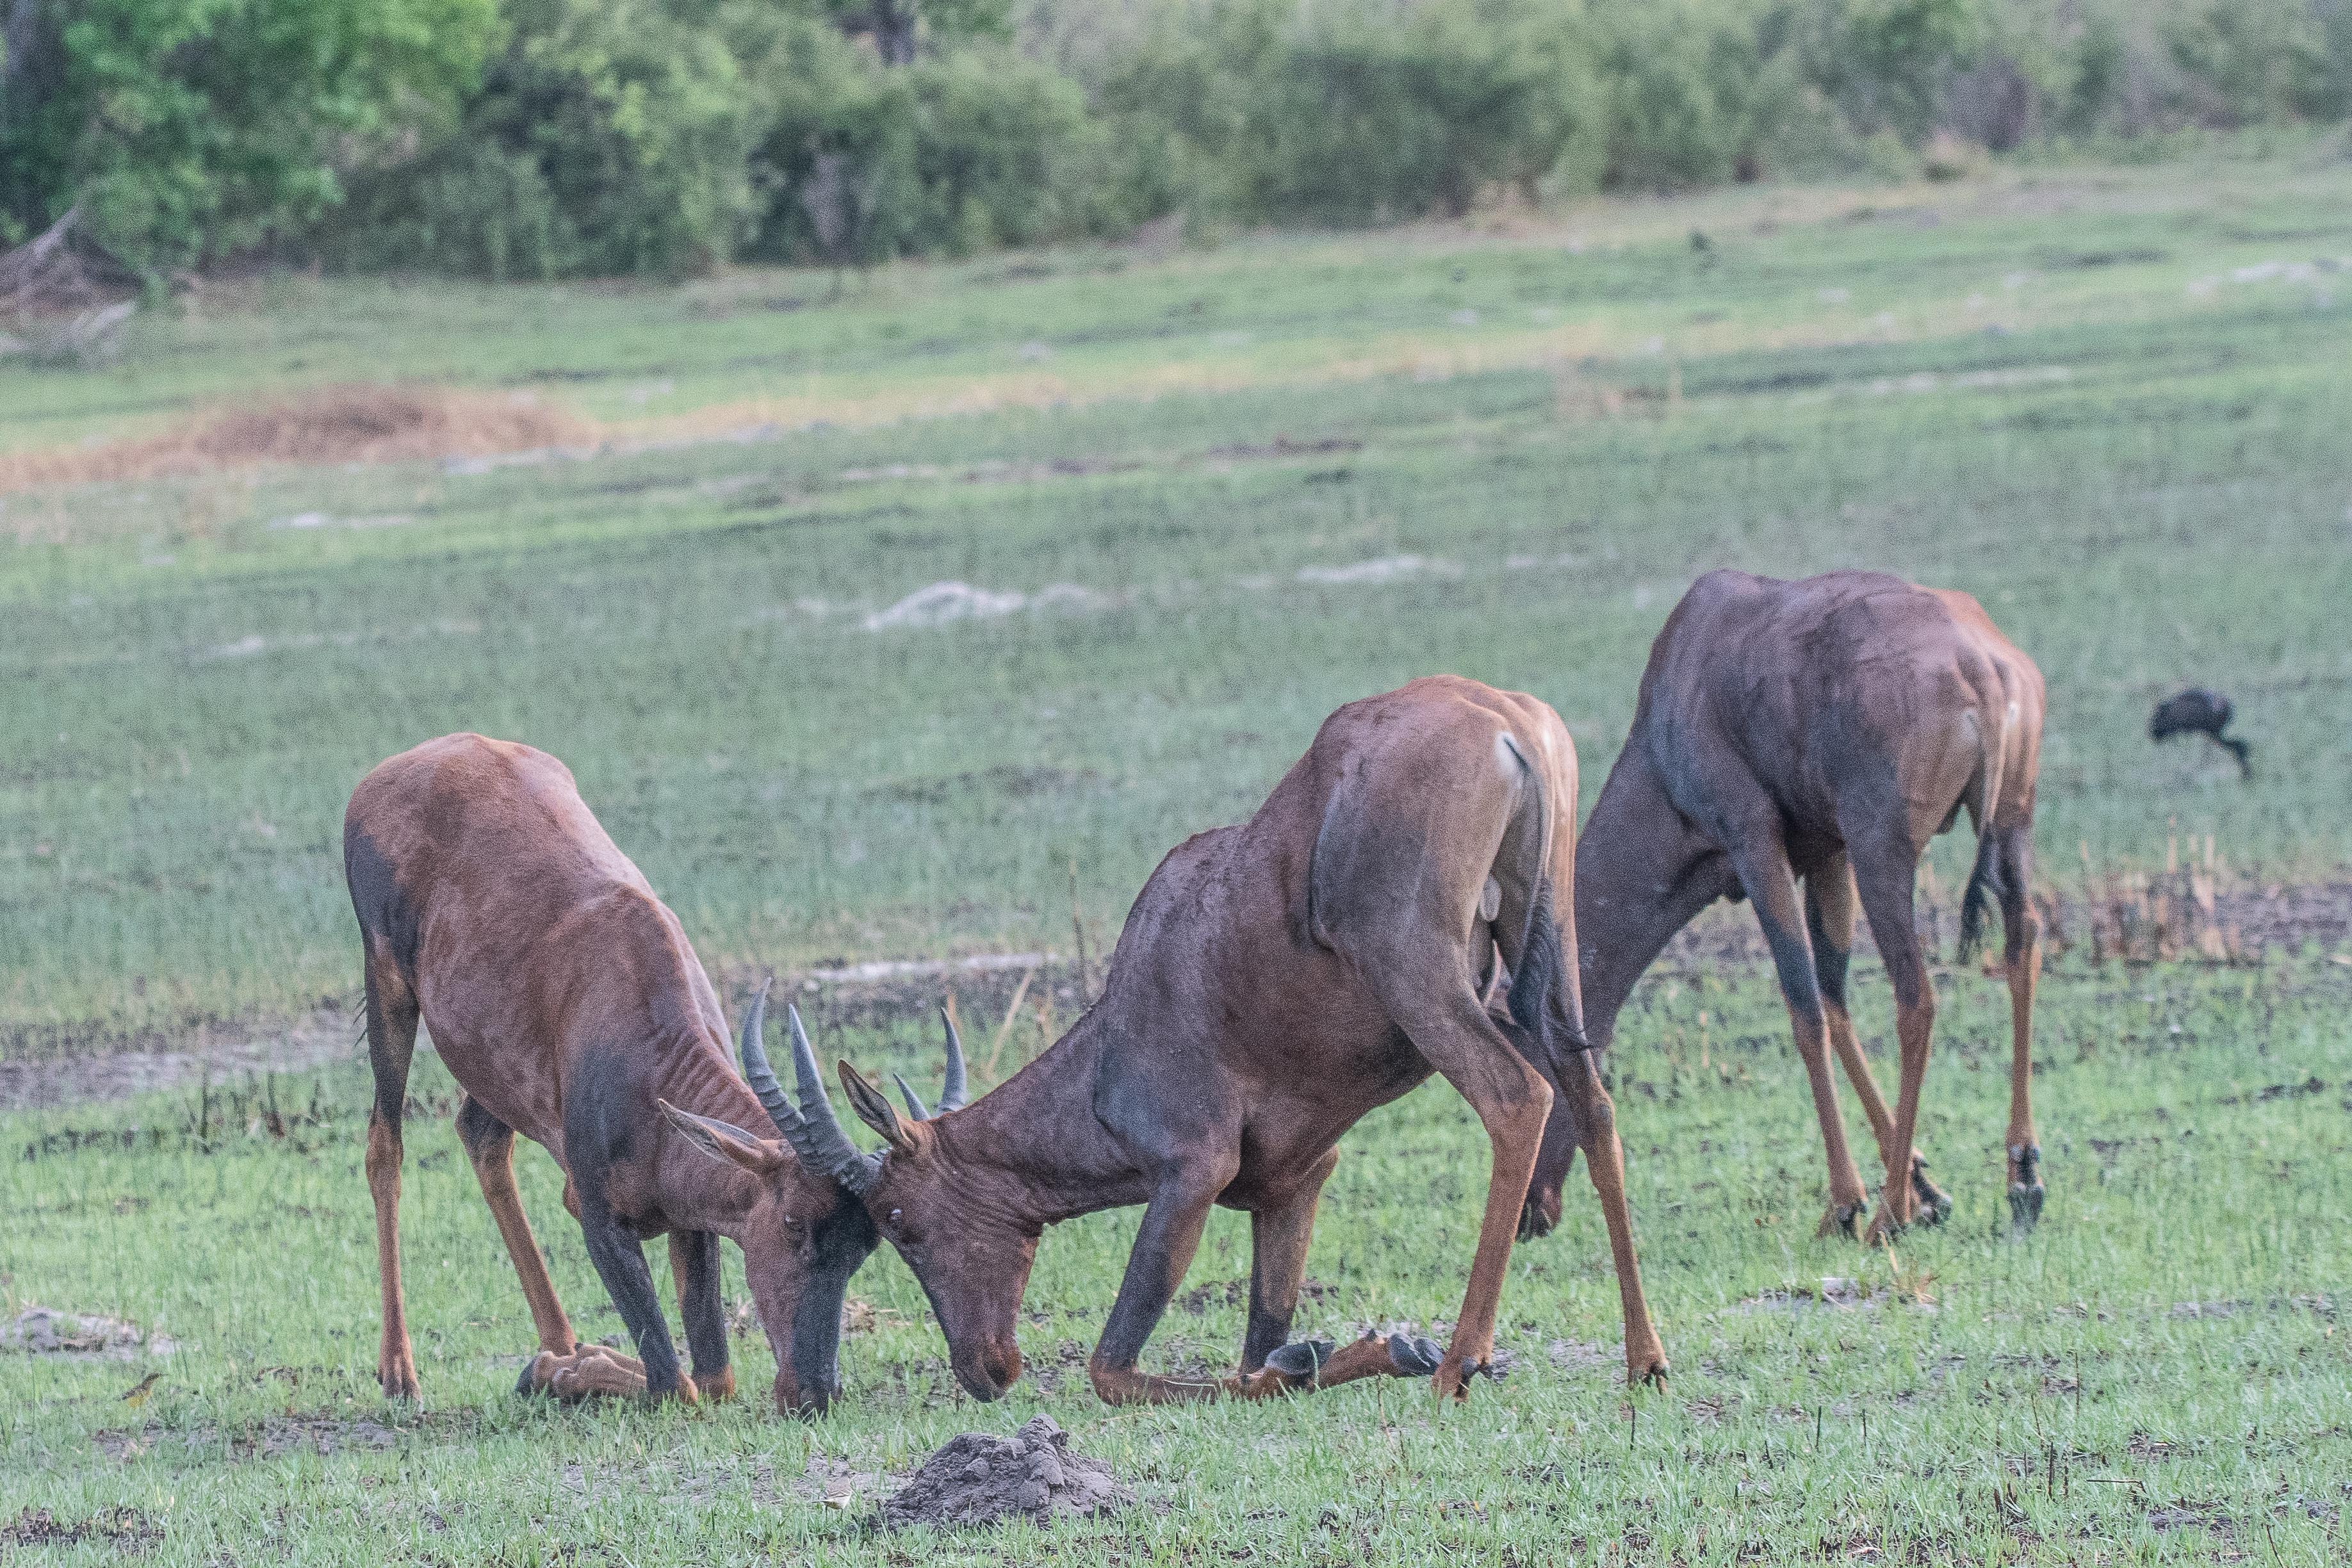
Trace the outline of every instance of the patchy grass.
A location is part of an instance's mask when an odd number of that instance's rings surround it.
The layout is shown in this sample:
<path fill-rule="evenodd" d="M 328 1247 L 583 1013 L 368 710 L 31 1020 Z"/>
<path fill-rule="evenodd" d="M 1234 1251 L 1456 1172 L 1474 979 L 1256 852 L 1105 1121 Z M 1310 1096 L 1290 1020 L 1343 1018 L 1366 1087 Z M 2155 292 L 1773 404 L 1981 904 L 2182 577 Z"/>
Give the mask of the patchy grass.
<path fill-rule="evenodd" d="M 1512 1562 L 2336 1562 L 2346 1552 L 2352 1348 L 2341 1323 L 2351 1195 L 2352 973 L 2314 958 L 2247 968 L 2090 966 L 2077 955 L 2045 985 L 2036 1080 L 2052 1201 L 2036 1235 L 2004 1235 L 2005 993 L 1993 980 L 1949 973 L 1922 1140 L 1958 1202 L 1952 1223 L 1876 1255 L 1813 1236 L 1822 1200 L 1820 1144 L 1777 997 L 1757 967 L 1654 981 L 1637 996 L 1612 1061 L 1646 1276 L 1676 1373 L 1664 1395 L 1625 1390 L 1604 1233 L 1580 1184 L 1559 1232 L 1518 1250 L 1503 1306 L 1508 1374 L 1457 1410 L 1435 1409 L 1419 1385 L 1365 1384 L 1279 1405 L 1113 1412 L 1095 1401 L 1081 1365 L 1114 1296 L 1134 1210 L 1059 1226 L 1044 1241 L 1021 1334 L 1033 1372 L 997 1406 L 957 1394 L 919 1287 L 885 1248 L 853 1282 L 845 1408 L 816 1424 L 776 1420 L 761 1402 L 772 1366 L 747 1315 L 736 1347 L 749 1399 L 724 1411 L 559 1410 L 509 1392 L 533 1331 L 492 1226 L 446 1121 L 412 1122 L 404 1210 L 410 1306 L 427 1408 L 387 1408 L 374 1391 L 374 1257 L 362 1158 L 365 1068 L 355 1062 L 276 1086 L 279 1135 L 259 1113 L 261 1085 L 216 1086 L 203 1140 L 196 1092 L 0 1118 L 0 1196 L 10 1298 L 122 1317 L 178 1342 L 168 1358 L 127 1362 L 0 1355 L 0 1517 L 30 1510 L 106 1553 L 131 1528 L 157 1564 L 268 1550 L 285 1562 L 1421 1562 L 1438 1552 Z M 1300 1331 L 1442 1319 L 1459 1303 L 1485 1164 L 1482 1136 L 1457 1096 L 1430 1085 L 1354 1131 L 1322 1208 Z M 1006 1435 L 1043 1410 L 1140 1494 L 1138 1508 L 1104 1520 L 952 1535 L 873 1533 L 878 1500 L 939 1444 L 968 1428 Z M 1161 1368 L 1222 1368 L 1243 1331 L 1247 1225 L 1221 1213 L 1150 1354 Z M 587 1335 L 618 1331 L 545 1157 L 527 1152 L 518 1167 L 560 1290 Z M 915 1028 L 842 1041 L 863 1059 L 921 1071 L 934 1043 Z M 1856 991 L 1864 1035 L 1883 1052 L 1892 1013 L 1875 972 Z M 455 1095 L 437 1066 L 421 1060 L 415 1093 L 444 1112 Z M 150 1369 L 163 1375 L 138 1409 L 118 1397 Z M 747 1300 L 730 1248 L 729 1300 Z"/>
<path fill-rule="evenodd" d="M 2041 171 L 1911 191 L 1747 191 L 1378 236 L 1254 240 L 1200 254 L 1078 251 L 831 279 L 747 272 L 677 291 L 265 280 L 138 322 L 118 369 L 0 373 L 0 442 L 16 466 L 176 440 L 216 410 L 323 409 L 357 375 L 506 408 L 519 392 L 598 439 L 498 440 L 410 420 L 403 447 L 233 442 L 236 462 L 0 497 L 0 1321 L 127 1322 L 119 1355 L 0 1351 L 0 1552 L 38 1561 L 491 1562 L 1546 1562 L 2339 1561 L 2346 1555 L 2348 1001 L 2341 875 L 2352 487 L 2352 164 L 2282 161 L 2166 169 Z M 344 1045 L 357 969 L 337 836 L 351 784 L 386 753 L 457 727 L 527 739 L 562 754 L 731 991 L 756 970 L 1073 947 L 1073 900 L 1096 961 L 1151 864 L 1186 833 L 1246 814 L 1339 702 L 1444 668 L 1538 692 L 1564 711 L 1595 786 L 1630 719 L 1643 648 L 1691 576 L 1722 563 L 1784 573 L 1868 563 L 1976 592 L 2051 679 L 2040 826 L 2044 883 L 2079 896 L 2045 991 L 2035 1075 L 2052 1203 L 2034 1237 L 2000 1234 L 2006 999 L 1980 977 L 1948 973 L 1922 1135 L 1958 1214 L 1886 1256 L 1815 1239 L 1822 1156 L 1780 1008 L 1735 913 L 1674 953 L 1622 1022 L 1614 1064 L 1648 1282 L 1678 1375 L 1663 1397 L 1619 1385 L 1615 1294 L 1593 1205 L 1517 1256 L 1504 1306 L 1510 1377 L 1447 1412 L 1398 1385 L 1256 1407 L 1108 1412 L 1083 1380 L 1136 1216 L 1097 1215 L 1047 1238 L 1022 1331 L 1033 1372 L 1002 1406 L 961 1402 L 914 1282 L 886 1252 L 853 1285 L 845 1412 L 805 1426 L 763 1411 L 562 1411 L 509 1394 L 530 1322 L 455 1137 L 421 1120 L 411 1136 L 404 1237 L 426 1411 L 388 1410 L 375 1393 L 373 1246 L 361 1160 L 365 1069 Z M 1431 1087 L 1360 1127 L 1327 1195 L 1300 1330 L 1441 1319 L 1459 1302 L 1485 1159 L 1466 1109 Z M 1140 1494 L 1115 1519 L 968 1537 L 875 1536 L 877 1496 L 960 1429 L 1007 1432 L 1043 1409 Z M 1024 996 L 1007 1067 L 1069 1015 L 1077 979 L 1021 963 L 828 991 L 830 1027 L 861 1059 L 929 1069 L 929 1026 L 896 1021 L 953 984 L 976 1020 Z M 1151 1354 L 1166 1369 L 1223 1367 L 1240 1338 L 1247 1227 L 1220 1215 Z M 2233 696 L 2258 768 L 2145 739 L 2148 704 L 2189 679 Z M 520 1167 L 558 1283 L 583 1330 L 618 1331 L 543 1157 Z M 2119 961 L 2231 944 L 2173 914 L 2204 898 L 2263 955 L 2233 968 Z M 1883 984 L 1857 986 L 1864 1036 L 1887 1032 Z M 414 1092 L 446 1114 L 452 1086 L 422 1062 Z M 1947 906 L 1965 853 L 1946 843 L 1932 874 Z"/>
<path fill-rule="evenodd" d="M 1537 226 L 1253 242 L 1169 258 L 1086 251 L 886 273 L 845 289 L 801 274 L 742 274 L 677 292 L 278 281 L 147 327 L 121 370 L 0 375 L 10 441 L 121 437 L 231 402 L 283 408 L 363 368 L 419 384 L 465 383 L 640 433 L 586 451 L 202 473 L 16 493 L 0 509 L 0 646 L 12 689 L 0 736 L 0 1058 L 56 1057 L 212 1026 L 251 1033 L 351 1004 L 357 975 L 336 827 L 351 784 L 383 755 L 459 727 L 532 741 L 558 753 L 720 970 L 1071 946 L 1071 868 L 1097 950 L 1169 845 L 1251 809 L 1336 704 L 1439 668 L 1537 692 L 1563 710 L 1595 786 L 1629 721 L 1645 644 L 1691 575 L 1724 563 L 1783 574 L 1866 563 L 1975 591 L 2051 679 L 2040 836 L 2044 880 L 2066 884 L 2213 837 L 2228 883 L 2323 877 L 2351 859 L 2341 805 L 2352 427 L 2352 164 L 2157 171 L 2042 173 L 1922 192 L 1764 192 L 1607 206 Z M 2190 679 L 2231 693 L 2258 760 L 2252 784 L 2198 742 L 2153 748 L 2142 730 L 2152 700 Z M 1025 386 L 1050 405 L 867 426 L 992 386 Z M 826 425 L 738 431 L 763 407 Z"/>

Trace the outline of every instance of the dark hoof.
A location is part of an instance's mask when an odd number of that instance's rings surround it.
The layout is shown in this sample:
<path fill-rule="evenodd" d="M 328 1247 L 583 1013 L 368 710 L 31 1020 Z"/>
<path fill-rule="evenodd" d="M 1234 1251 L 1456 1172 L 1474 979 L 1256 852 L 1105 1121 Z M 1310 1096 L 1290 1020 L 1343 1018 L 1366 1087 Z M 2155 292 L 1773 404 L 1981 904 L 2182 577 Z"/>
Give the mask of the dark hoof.
<path fill-rule="evenodd" d="M 539 1396 L 547 1393 L 546 1387 L 535 1376 L 542 1352 L 532 1356 L 526 1361 L 519 1375 L 514 1391 L 518 1396 Z"/>
<path fill-rule="evenodd" d="M 1428 1338 L 1397 1333 L 1390 1335 L 1386 1342 L 1391 1363 L 1400 1374 L 1411 1377 L 1423 1377 L 1433 1375 L 1442 1363 L 1443 1353 L 1439 1346 Z"/>
<path fill-rule="evenodd" d="M 1927 1163 L 1924 1158 L 1915 1157 L 1911 1175 L 1911 1185 L 1916 1200 L 1916 1223 L 1937 1226 L 1948 1221 L 1953 1207 L 1950 1195 L 1932 1183 L 1925 1173 Z"/>
<path fill-rule="evenodd" d="M 2035 1229 L 2042 1210 L 2046 1192 L 2042 1183 L 2037 1181 L 2030 1184 L 2011 1184 L 2008 1194 L 2012 1218 L 2012 1230 L 2019 1234 Z"/>
<path fill-rule="evenodd" d="M 1864 1217 L 1868 1211 L 1867 1201 L 1853 1205 L 1833 1205 L 1825 1216 L 1820 1234 L 1825 1237 L 1833 1233 L 1842 1233 L 1850 1240 L 1859 1241 L 1862 1237 Z"/>
<path fill-rule="evenodd" d="M 1311 1383 L 1318 1378 L 1321 1366 L 1328 1363 L 1337 1348 L 1334 1342 L 1328 1340 L 1307 1340 L 1286 1343 L 1266 1356 L 1265 1366 L 1287 1377 Z"/>

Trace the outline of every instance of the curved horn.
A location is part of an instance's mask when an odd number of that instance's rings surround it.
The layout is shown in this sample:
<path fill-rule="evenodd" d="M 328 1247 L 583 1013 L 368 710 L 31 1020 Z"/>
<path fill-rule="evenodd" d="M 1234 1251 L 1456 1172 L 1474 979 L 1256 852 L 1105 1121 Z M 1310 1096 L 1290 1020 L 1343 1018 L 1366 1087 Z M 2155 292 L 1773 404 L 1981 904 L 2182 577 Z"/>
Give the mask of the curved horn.
<path fill-rule="evenodd" d="M 917 1121 L 929 1120 L 930 1113 L 926 1110 L 921 1101 L 902 1076 L 894 1073 L 893 1077 L 909 1110 Z"/>
<path fill-rule="evenodd" d="M 773 976 L 763 981 L 744 1019 L 739 1040 L 739 1056 L 746 1080 L 777 1128 L 798 1152 L 805 1124 L 775 1078 L 765 1055 L 762 1041 L 767 999 Z"/>
<path fill-rule="evenodd" d="M 944 1006 L 940 1010 L 946 1036 L 946 1063 L 943 1088 L 939 1108 L 940 1114 L 961 1109 L 967 1102 L 967 1078 L 965 1059 L 959 1035 L 951 1016 Z"/>
<path fill-rule="evenodd" d="M 871 1186 L 881 1170 L 881 1158 L 862 1153 L 849 1139 L 830 1103 L 814 1052 L 795 1006 L 787 1004 L 787 1023 L 793 1048 L 799 1112 L 809 1146 L 802 1157 L 855 1194 L 862 1194 Z"/>

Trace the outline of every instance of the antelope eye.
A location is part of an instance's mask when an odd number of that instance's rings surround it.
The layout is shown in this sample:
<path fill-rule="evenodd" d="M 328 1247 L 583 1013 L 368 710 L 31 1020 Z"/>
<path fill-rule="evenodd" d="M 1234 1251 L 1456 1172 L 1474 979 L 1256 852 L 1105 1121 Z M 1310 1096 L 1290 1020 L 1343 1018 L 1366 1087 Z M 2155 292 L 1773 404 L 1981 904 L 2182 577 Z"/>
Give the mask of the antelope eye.
<path fill-rule="evenodd" d="M 890 1222 L 895 1223 L 900 1222 L 902 1211 L 894 1207 L 889 1214 Z"/>

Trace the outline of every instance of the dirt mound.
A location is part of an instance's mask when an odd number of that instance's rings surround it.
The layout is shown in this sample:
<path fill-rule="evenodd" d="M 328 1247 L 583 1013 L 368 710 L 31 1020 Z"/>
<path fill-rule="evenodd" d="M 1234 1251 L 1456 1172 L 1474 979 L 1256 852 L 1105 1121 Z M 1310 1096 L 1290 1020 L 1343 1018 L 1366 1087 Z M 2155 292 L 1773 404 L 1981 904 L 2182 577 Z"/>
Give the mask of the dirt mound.
<path fill-rule="evenodd" d="M 1039 1414 L 1007 1439 L 981 1432 L 961 1434 L 940 1448 L 883 1507 L 883 1523 L 893 1528 L 922 1524 L 943 1526 L 983 1524 L 1016 1516 L 1045 1523 L 1059 1517 L 1097 1518 L 1136 1501 L 1132 1490 L 1118 1482 L 1105 1464 L 1071 1450 L 1067 1435 L 1049 1416 Z"/>
<path fill-rule="evenodd" d="M 101 1315 L 71 1313 L 33 1305 L 0 1324 L 0 1351 L 81 1359 L 136 1360 L 143 1355 L 169 1355 L 176 1346 L 166 1335 L 151 1335 L 129 1321 Z"/>
<path fill-rule="evenodd" d="M 318 387 L 288 403 L 257 409 L 231 409 L 196 416 L 155 437 L 86 447 L 38 450 L 0 457 L 0 492 L 44 485 L 164 477 L 269 464 L 372 463 L 484 455 L 594 443 L 600 436 L 593 423 L 522 395 L 425 385 L 360 385 Z"/>

